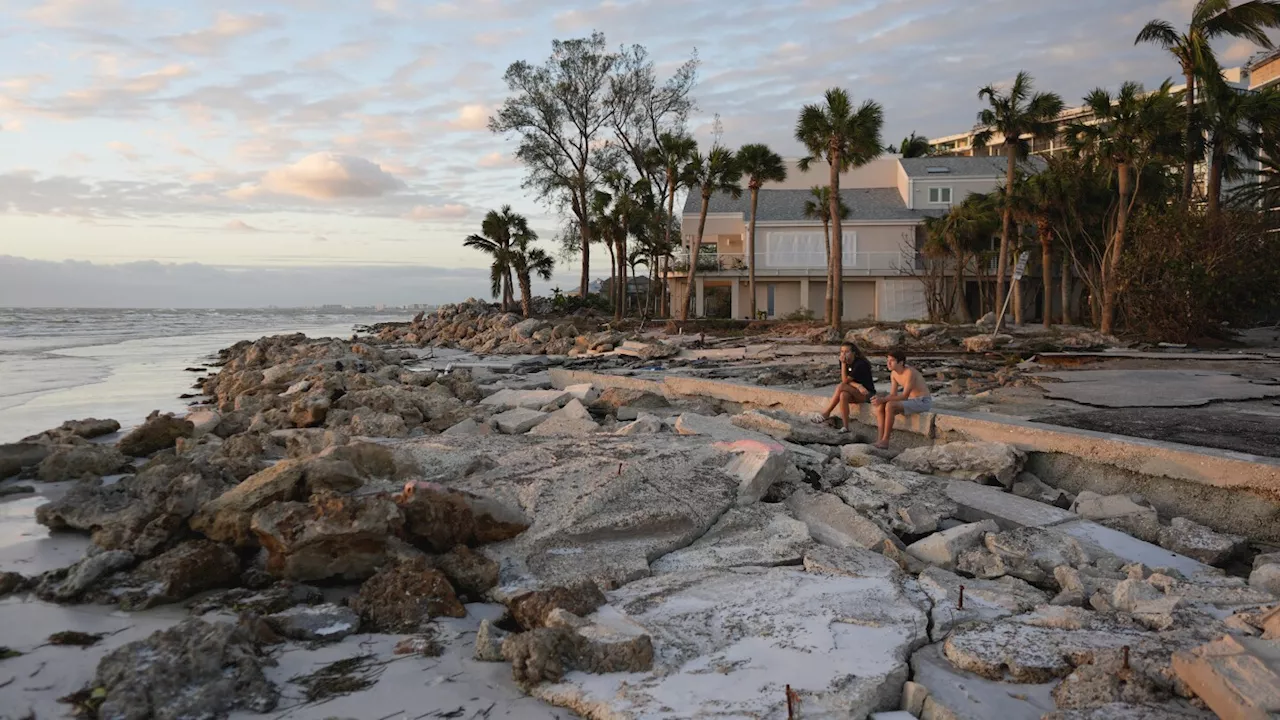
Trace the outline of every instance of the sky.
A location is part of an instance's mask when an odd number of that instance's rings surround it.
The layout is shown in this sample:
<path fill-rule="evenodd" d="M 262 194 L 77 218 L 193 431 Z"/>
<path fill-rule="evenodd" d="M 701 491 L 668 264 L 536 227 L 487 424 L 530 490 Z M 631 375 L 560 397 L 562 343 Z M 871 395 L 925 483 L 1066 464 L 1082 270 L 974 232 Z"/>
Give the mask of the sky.
<path fill-rule="evenodd" d="M 441 302 L 488 294 L 484 255 L 461 246 L 487 210 L 510 203 L 550 242 L 560 220 L 521 187 L 523 171 L 512 156 L 516 141 L 487 131 L 487 119 L 506 97 L 503 70 L 515 60 L 544 61 L 553 41 L 603 31 L 611 45 L 645 44 L 664 76 L 696 52 L 701 62 L 690 129 L 701 143 L 710 143 L 713 115 L 720 115 L 725 145 L 764 141 L 786 157 L 802 154 L 792 135 L 798 110 L 837 84 L 885 106 L 887 143 L 915 131 L 932 137 L 968 130 L 980 108 L 975 91 L 1025 70 L 1072 105 L 1092 88 L 1134 79 L 1154 86 L 1178 69 L 1156 46 L 1133 46 L 1133 37 L 1147 20 L 1161 17 L 1182 25 L 1194 0 L 782 0 L 606 0 L 599 2 L 524 0 L 253 0 L 0 0 L 0 305 L 254 305 L 267 295 L 292 305 L 320 302 Z M 1224 65 L 1241 64 L 1256 50 L 1246 43 L 1228 42 L 1218 49 Z M 576 288 L 577 264 L 560 264 L 552 285 Z M 608 275 L 607 253 L 596 252 L 595 276 Z"/>

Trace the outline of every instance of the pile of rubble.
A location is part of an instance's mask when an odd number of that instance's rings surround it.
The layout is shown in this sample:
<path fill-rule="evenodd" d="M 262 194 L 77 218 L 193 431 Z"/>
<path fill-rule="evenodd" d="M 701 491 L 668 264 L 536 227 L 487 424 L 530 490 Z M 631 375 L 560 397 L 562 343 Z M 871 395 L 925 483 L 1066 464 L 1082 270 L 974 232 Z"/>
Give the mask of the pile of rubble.
<path fill-rule="evenodd" d="M 88 439 L 117 431 L 111 420 L 71 423 L 0 451 L 9 468 L 35 480 L 84 479 L 36 515 L 51 530 L 88 532 L 94 545 L 80 562 L 36 577 L 0 577 L 0 592 L 30 592 L 47 601 L 105 603 L 132 611 L 186 601 L 193 618 L 105 655 L 88 689 L 101 717 L 225 716 L 234 710 L 267 711 L 280 695 L 267 676 L 271 647 L 282 642 L 332 643 L 359 631 L 420 636 L 438 619 L 469 615 L 468 603 L 499 603 L 504 618 L 483 620 L 473 641 L 476 661 L 510 663 L 513 679 L 534 697 L 595 718 L 777 716 L 796 703 L 801 717 L 853 717 L 902 708 L 920 717 L 1207 717 L 1216 656 L 1274 646 L 1280 555 L 1259 555 L 1248 581 L 1219 569 L 1248 559 L 1245 540 L 1181 518 L 1164 518 L 1140 497 L 1066 494 L 1025 471 L 1022 451 L 999 443 L 952 443 L 889 453 L 807 419 L 715 401 L 581 385 L 554 389 L 543 374 L 414 373 L 396 352 L 358 343 L 283 337 L 236 345 L 224 353 L 221 371 L 203 384 L 212 406 L 182 419 L 157 414 L 114 445 Z"/>

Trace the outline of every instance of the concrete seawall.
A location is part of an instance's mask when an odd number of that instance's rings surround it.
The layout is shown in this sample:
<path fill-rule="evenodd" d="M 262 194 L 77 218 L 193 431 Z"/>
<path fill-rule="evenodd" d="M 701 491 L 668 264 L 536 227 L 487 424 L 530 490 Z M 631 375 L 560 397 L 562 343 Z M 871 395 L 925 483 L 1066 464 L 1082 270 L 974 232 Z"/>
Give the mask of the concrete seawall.
<path fill-rule="evenodd" d="M 1072 492 L 1087 490 L 1103 493 L 1142 493 L 1165 517 L 1184 516 L 1219 530 L 1247 535 L 1252 540 L 1280 543 L 1280 459 L 1062 427 L 998 415 L 939 411 L 898 420 L 895 444 L 910 445 L 967 440 L 1003 442 L 1017 446 L 1029 454 L 1028 468 L 1050 484 Z M 648 391 L 670 397 L 702 396 L 759 408 L 773 408 L 799 414 L 822 411 L 829 396 L 822 392 L 760 387 L 734 382 L 667 375 L 647 378 L 557 369 L 552 369 L 551 378 L 557 388 L 580 383 Z M 860 407 L 857 422 L 875 427 L 869 407 Z"/>

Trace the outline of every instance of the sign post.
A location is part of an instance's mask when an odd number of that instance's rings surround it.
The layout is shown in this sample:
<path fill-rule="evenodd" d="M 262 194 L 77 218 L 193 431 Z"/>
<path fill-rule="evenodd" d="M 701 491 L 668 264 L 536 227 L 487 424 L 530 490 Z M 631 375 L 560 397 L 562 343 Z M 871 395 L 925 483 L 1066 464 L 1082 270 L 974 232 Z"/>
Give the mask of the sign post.
<path fill-rule="evenodd" d="M 1015 285 L 1022 279 L 1029 261 L 1030 253 L 1025 251 L 1019 254 L 1019 256 L 1014 269 L 1012 281 L 1000 310 L 992 335 L 993 339 L 998 334 L 1001 324 L 1014 290 Z"/>

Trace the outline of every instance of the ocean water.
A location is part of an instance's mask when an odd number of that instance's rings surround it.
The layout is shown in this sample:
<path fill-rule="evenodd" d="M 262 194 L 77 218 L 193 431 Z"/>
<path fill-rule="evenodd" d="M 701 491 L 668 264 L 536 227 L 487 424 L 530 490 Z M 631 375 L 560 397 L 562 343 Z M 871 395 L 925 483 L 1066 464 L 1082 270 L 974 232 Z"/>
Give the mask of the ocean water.
<path fill-rule="evenodd" d="M 204 374 L 185 371 L 206 364 L 217 351 L 236 342 L 276 334 L 302 332 L 311 337 L 350 337 L 358 325 L 411 319 L 413 312 L 368 313 L 295 310 L 212 310 L 0 309 L 0 442 L 11 442 L 60 424 L 65 420 L 91 417 L 114 418 L 127 428 L 138 423 L 153 410 L 182 411 L 190 400 L 178 399 Z"/>

